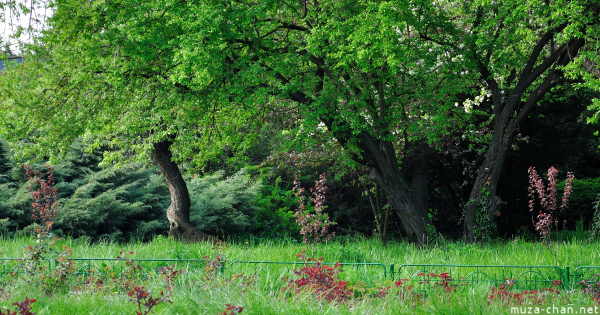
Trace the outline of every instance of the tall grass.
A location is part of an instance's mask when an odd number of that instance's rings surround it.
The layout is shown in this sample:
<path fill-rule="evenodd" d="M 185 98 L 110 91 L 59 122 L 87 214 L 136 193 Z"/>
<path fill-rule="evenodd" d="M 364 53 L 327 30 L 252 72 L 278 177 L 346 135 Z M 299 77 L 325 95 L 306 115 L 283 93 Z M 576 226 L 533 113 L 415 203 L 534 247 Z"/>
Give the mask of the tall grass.
<path fill-rule="evenodd" d="M 401 299 L 392 279 L 377 278 L 354 281 L 348 285 L 362 294 L 362 298 L 354 298 L 344 303 L 324 302 L 309 294 L 291 294 L 283 289 L 295 275 L 290 270 L 302 265 L 264 268 L 253 264 L 229 265 L 235 261 L 263 261 L 298 262 L 296 254 L 308 248 L 292 240 L 274 240 L 264 241 L 238 239 L 222 252 L 227 261 L 225 272 L 216 279 L 206 280 L 203 269 L 189 269 L 178 278 L 170 298 L 173 303 L 163 303 L 155 307 L 155 314 L 218 314 L 224 311 L 227 303 L 244 307 L 242 314 L 482 314 L 506 312 L 506 308 L 500 303 L 488 303 L 490 288 L 486 284 L 460 287 L 450 295 L 433 288 L 425 288 L 420 291 L 424 298 Z M 326 244 L 319 244 L 315 249 L 315 257 L 323 257 L 325 262 L 366 263 L 380 263 L 386 266 L 407 264 L 518 265 L 554 265 L 554 257 L 547 247 L 540 243 L 520 240 L 482 244 L 466 244 L 458 242 L 439 242 L 424 248 L 419 248 L 410 243 L 392 242 L 385 246 L 376 239 L 349 239 L 339 238 Z M 8 281 L 6 275 L 0 275 L 0 311 L 4 308 L 12 309 L 11 303 L 29 298 L 37 298 L 34 309 L 39 314 L 133 314 L 135 307 L 123 290 L 93 292 L 71 288 L 66 291 L 47 293 L 26 279 Z M 133 259 L 201 259 L 217 255 L 212 244 L 186 244 L 160 236 L 148 243 L 139 242 L 124 244 L 109 242 L 92 243 L 85 239 L 66 239 L 58 241 L 55 246 L 66 245 L 73 248 L 73 258 L 115 258 L 123 251 L 133 251 Z M 561 267 L 589 266 L 600 265 L 600 247 L 598 243 L 574 240 L 561 242 L 558 251 L 558 261 Z M 32 241 L 26 238 L 6 239 L 0 239 L 0 257 L 23 257 L 23 248 Z M 138 280 L 155 295 L 165 288 L 164 282 L 154 269 Z M 590 304 L 590 296 L 571 291 L 569 303 Z M 340 277 L 345 280 L 344 273 L 352 274 L 352 267 L 344 266 Z M 388 293 L 378 297 L 377 290 L 389 288 Z M 231 278 L 243 273 L 237 281 Z"/>

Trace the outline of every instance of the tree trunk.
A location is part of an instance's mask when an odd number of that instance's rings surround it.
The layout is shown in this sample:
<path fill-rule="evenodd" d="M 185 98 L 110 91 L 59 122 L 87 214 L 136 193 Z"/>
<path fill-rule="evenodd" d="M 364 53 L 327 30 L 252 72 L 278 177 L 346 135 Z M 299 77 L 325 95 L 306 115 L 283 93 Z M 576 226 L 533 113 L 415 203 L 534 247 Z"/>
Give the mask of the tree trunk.
<path fill-rule="evenodd" d="M 394 208 L 401 220 L 408 237 L 421 246 L 427 244 L 427 226 L 430 222 L 426 208 L 422 207 L 416 202 L 404 180 L 398 164 L 397 156 L 392 142 L 383 140 L 391 132 L 391 128 L 381 125 L 380 137 L 376 137 L 364 130 L 359 134 L 354 134 L 350 125 L 342 116 L 336 116 L 336 111 L 330 111 L 322 114 L 320 119 L 327 127 L 341 146 L 348 149 L 348 144 L 352 142 L 352 147 L 356 146 L 360 149 L 361 153 L 351 153 L 353 159 L 358 163 L 371 168 L 370 178 L 383 189 L 390 203 Z M 389 106 L 384 95 L 384 81 L 378 81 L 374 85 L 377 91 L 378 104 L 374 103 L 373 99 L 369 100 L 371 108 L 377 108 L 380 114 L 379 121 L 388 121 Z M 315 87 L 314 95 L 319 95 L 323 89 L 325 80 L 324 60 L 315 56 L 311 56 L 311 61 L 317 66 L 315 74 L 319 79 Z M 312 98 L 301 92 L 297 91 L 290 95 L 292 99 L 301 104 L 312 105 Z M 290 82 L 284 77 L 278 74 L 278 79 L 285 84 Z M 353 99 L 355 95 L 348 95 L 348 99 Z M 355 90 L 357 95 L 361 94 L 361 90 Z M 350 81 L 347 76 L 343 80 Z"/>
<path fill-rule="evenodd" d="M 405 158 L 402 163 L 403 167 L 402 171 L 405 175 L 406 180 L 411 182 L 411 191 L 415 201 L 424 209 L 428 209 L 429 185 L 429 175 L 431 154 L 432 150 L 426 142 L 420 142 L 405 146 L 411 148 L 404 151 L 406 152 Z"/>
<path fill-rule="evenodd" d="M 464 226 L 466 241 L 471 242 L 481 239 L 482 235 L 479 233 L 485 233 L 483 226 L 478 226 L 477 217 L 478 212 L 483 212 L 479 215 L 487 216 L 489 220 L 498 211 L 499 207 L 502 203 L 501 199 L 496 195 L 500 176 L 507 155 L 514 136 L 512 133 L 503 137 L 503 132 L 495 132 L 487 154 L 479 169 L 478 175 L 470 194 L 469 199 L 465 207 L 464 218 Z"/>
<path fill-rule="evenodd" d="M 384 140 L 377 140 L 364 131 L 359 137 L 359 141 L 358 145 L 362 150 L 362 156 L 367 165 L 371 167 L 370 178 L 380 187 L 384 190 L 386 196 L 398 215 L 409 238 L 419 245 L 423 245 L 427 244 L 428 239 L 426 226 L 431 223 L 427 213 L 427 209 L 423 207 L 415 200 L 403 178 L 392 143 Z"/>
<path fill-rule="evenodd" d="M 494 105 L 494 126 L 492 138 L 485 158 L 479 168 L 477 177 L 464 211 L 464 226 L 465 238 L 467 242 L 473 242 L 477 240 L 477 221 L 478 211 L 483 212 L 479 215 L 487 215 L 490 219 L 501 204 L 501 199 L 496 195 L 497 187 L 506 158 L 519 126 L 523 123 L 542 97 L 558 84 L 561 78 L 560 66 L 566 65 L 571 62 L 585 42 L 581 39 L 574 39 L 569 41 L 550 53 L 548 57 L 542 57 L 543 49 L 556 33 L 563 29 L 567 25 L 565 24 L 558 29 L 551 30 L 544 34 L 532 52 L 526 65 L 521 71 L 514 89 L 509 93 L 504 94 L 499 85 L 491 76 L 489 70 L 480 64 L 480 71 L 492 93 L 492 101 Z M 522 95 L 545 73 L 545 77 L 532 91 L 526 100 L 522 100 Z M 543 62 L 536 66 L 536 62 L 541 58 Z"/>
<path fill-rule="evenodd" d="M 166 212 L 167 218 L 170 224 L 170 229 L 169 234 L 174 238 L 189 242 L 210 241 L 214 241 L 213 237 L 199 231 L 190 223 L 190 209 L 191 203 L 188 190 L 179 168 L 172 160 L 172 156 L 170 149 L 172 141 L 168 140 L 164 140 L 154 144 L 153 150 L 151 155 L 164 177 L 170 193 L 171 203 Z"/>
<path fill-rule="evenodd" d="M 374 197 L 368 192 L 368 197 L 373 211 L 376 223 L 377 231 L 379 235 L 380 239 L 384 245 L 387 243 L 389 222 L 390 210 L 386 202 L 385 206 L 382 202 L 381 190 L 377 184 L 375 184 L 375 188 Z"/>

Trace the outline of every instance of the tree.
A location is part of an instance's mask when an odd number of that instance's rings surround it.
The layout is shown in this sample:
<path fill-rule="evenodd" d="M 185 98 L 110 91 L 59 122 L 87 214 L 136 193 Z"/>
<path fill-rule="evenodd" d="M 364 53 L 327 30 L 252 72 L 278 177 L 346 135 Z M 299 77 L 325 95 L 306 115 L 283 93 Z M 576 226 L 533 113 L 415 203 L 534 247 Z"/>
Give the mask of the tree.
<path fill-rule="evenodd" d="M 237 111 L 234 119 L 243 120 L 253 115 L 252 111 L 241 112 L 234 106 L 226 108 L 221 104 L 238 104 L 234 102 L 218 102 L 223 95 L 219 71 L 211 72 L 182 84 L 173 69 L 179 66 L 177 48 L 184 30 L 177 21 L 187 10 L 186 4 L 157 1 L 140 3 L 136 1 L 90 2 L 73 0 L 50 2 L 54 12 L 48 23 L 48 29 L 24 54 L 27 61 L 24 65 L 13 67 L 0 76 L 2 104 L 1 120 L 3 136 L 16 147 L 16 156 L 23 159 L 48 156 L 55 158 L 65 154 L 72 142 L 81 137 L 90 150 L 107 148 L 103 163 L 146 162 L 151 160 L 158 165 L 167 183 L 171 197 L 171 203 L 167 211 L 171 234 L 186 240 L 209 240 L 209 236 L 196 230 L 190 223 L 190 202 L 188 190 L 176 161 L 187 161 L 196 153 L 195 149 L 213 140 L 211 134 L 219 132 L 225 135 L 214 139 L 226 144 L 228 135 L 235 137 L 237 133 L 225 134 L 229 128 L 219 122 L 219 112 L 224 111 Z M 207 155 L 217 151 L 220 145 L 213 145 Z"/>
<path fill-rule="evenodd" d="M 435 142 L 464 111 L 455 108 L 456 95 L 468 88 L 471 83 L 469 74 L 457 75 L 440 69 L 446 69 L 449 59 L 438 50 L 439 46 L 420 39 L 407 12 L 413 9 L 409 3 L 393 1 L 350 3 L 341 1 L 323 2 L 299 2 L 284 5 L 279 1 L 244 2 L 209 2 L 210 8 L 191 8 L 190 18 L 203 21 L 200 26 L 189 21 L 190 29 L 185 32 L 192 42 L 203 42 L 202 47 L 191 46 L 181 51 L 189 66 L 179 68 L 187 71 L 181 76 L 187 78 L 204 68 L 215 68 L 210 64 L 197 64 L 196 60 L 213 60 L 213 50 L 219 50 L 222 54 L 236 56 L 246 62 L 249 70 L 245 76 L 238 72 L 231 82 L 239 90 L 270 95 L 281 102 L 297 104 L 298 115 L 302 118 L 303 135 L 300 140 L 305 140 L 320 129 L 345 149 L 352 162 L 368 166 L 372 180 L 384 190 L 400 218 L 407 234 L 419 244 L 426 243 L 428 218 L 427 208 L 415 199 L 400 167 L 401 153 L 410 143 L 425 141 Z M 204 29 L 213 30 L 212 36 L 220 40 L 198 40 Z"/>
<path fill-rule="evenodd" d="M 447 52 L 464 58 L 465 71 L 477 73 L 479 83 L 490 92 L 490 105 L 487 110 L 492 120 L 492 136 L 485 157 L 479 166 L 479 170 L 464 212 L 464 224 L 466 240 L 473 242 L 476 238 L 476 230 L 480 228 L 477 218 L 490 218 L 503 202 L 497 195 L 497 186 L 506 157 L 519 129 L 542 97 L 563 81 L 565 66 L 587 60 L 585 52 L 598 50 L 597 33 L 600 24 L 598 19 L 600 7 L 595 1 L 570 1 L 566 4 L 562 1 L 545 1 L 465 2 L 458 6 L 449 2 L 439 2 L 435 4 L 421 3 L 421 9 L 429 12 L 428 23 L 423 24 L 419 32 L 421 37 L 446 48 Z"/>
<path fill-rule="evenodd" d="M 438 75 L 430 69 L 438 62 L 435 54 L 427 54 L 427 47 L 405 50 L 413 41 L 410 36 L 399 37 L 398 32 L 406 27 L 405 22 L 396 20 L 403 8 L 388 3 L 351 5 L 337 1 L 330 4 L 298 3 L 287 5 L 279 1 L 248 3 L 220 1 L 200 1 L 196 3 L 173 3 L 169 1 L 148 1 L 141 4 L 126 0 L 105 2 L 69 1 L 53 2 L 54 14 L 49 20 L 48 31 L 38 39 L 40 44 L 30 46 L 33 51 L 25 65 L 7 72 L 2 81 L 4 131 L 8 140 L 17 146 L 20 157 L 44 154 L 59 155 L 78 137 L 83 137 L 92 148 L 108 147 L 116 150 L 104 156 L 105 163 L 132 158 L 144 162 L 149 154 L 163 173 L 171 194 L 171 205 L 167 211 L 172 233 L 188 239 L 206 239 L 205 235 L 197 233 L 189 223 L 189 195 L 176 162 L 194 157 L 197 162 L 227 143 L 249 138 L 241 127 L 255 122 L 271 106 L 287 106 L 291 102 L 298 104 L 306 130 L 319 129 L 319 122 L 324 124 L 331 136 L 350 151 L 354 161 L 370 166 L 372 177 L 386 192 L 401 218 L 407 233 L 420 244 L 425 242 L 426 209 L 414 201 L 404 184 L 398 163 L 397 148 L 400 144 L 395 134 L 410 129 L 407 125 L 423 124 L 423 120 L 411 121 L 408 116 L 422 117 L 427 112 L 443 111 L 441 107 L 413 100 L 418 81 Z M 420 98 L 445 98 L 445 91 L 419 89 Z M 413 55 L 429 55 L 421 67 L 416 67 Z M 405 41 L 404 45 L 397 45 L 399 38 Z"/>

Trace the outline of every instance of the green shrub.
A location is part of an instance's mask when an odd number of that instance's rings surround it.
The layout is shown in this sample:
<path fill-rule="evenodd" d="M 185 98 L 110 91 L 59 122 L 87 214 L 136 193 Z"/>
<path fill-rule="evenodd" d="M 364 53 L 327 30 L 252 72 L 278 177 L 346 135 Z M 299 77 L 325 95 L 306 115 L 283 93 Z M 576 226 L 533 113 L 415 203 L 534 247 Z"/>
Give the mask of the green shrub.
<path fill-rule="evenodd" d="M 272 184 L 263 184 L 262 188 L 257 198 L 257 209 L 254 214 L 254 223 L 252 227 L 253 234 L 260 237 L 272 238 L 285 237 L 299 237 L 300 228 L 296 222 L 294 212 L 298 204 L 298 199 L 292 189 L 286 190 L 282 183 L 281 177 L 277 177 Z"/>
<path fill-rule="evenodd" d="M 56 233 L 75 237 L 88 236 L 93 239 L 106 238 L 117 240 L 148 239 L 157 234 L 164 233 L 168 228 L 165 211 L 169 204 L 169 193 L 162 177 L 155 170 L 139 170 L 133 167 L 117 169 L 111 166 L 104 168 L 98 166 L 102 155 L 86 153 L 81 143 L 75 143 L 62 161 L 54 166 L 55 187 L 58 195 L 58 214 L 55 221 L 54 228 Z M 3 172 L 0 181 L 0 232 L 11 234 L 25 234 L 33 232 L 31 213 L 31 198 L 28 181 L 23 167 L 18 166 L 13 159 L 4 153 L 8 152 L 0 145 L 0 168 Z M 30 166 L 34 169 L 43 169 L 45 165 L 41 163 Z"/>
<path fill-rule="evenodd" d="M 157 234 L 164 233 L 168 228 L 165 211 L 169 204 L 169 194 L 161 176 L 152 170 L 137 171 L 132 168 L 121 168 L 107 167 L 98 172 L 88 175 L 84 184 L 76 189 L 72 196 L 59 204 L 60 210 L 56 218 L 55 227 L 56 231 L 75 237 L 86 235 L 94 239 L 101 238 L 108 238 L 117 240 L 148 239 Z"/>
<path fill-rule="evenodd" d="M 570 229 L 575 229 L 575 225 L 577 221 L 582 220 L 585 222 L 591 222 L 594 216 L 595 202 L 600 191 L 600 178 L 590 178 L 588 179 L 574 179 L 572 185 L 572 192 L 569 199 L 568 206 L 563 215 L 565 220 L 567 220 L 567 227 Z M 557 190 L 561 193 L 564 189 L 564 180 L 557 185 Z"/>
<path fill-rule="evenodd" d="M 189 182 L 188 187 L 192 204 L 190 221 L 200 230 L 211 235 L 222 236 L 250 233 L 250 228 L 253 224 L 254 214 L 257 208 L 255 202 L 261 186 L 259 182 L 252 182 L 243 171 L 237 173 L 230 177 L 224 178 L 224 171 L 218 171 L 210 175 L 199 178 L 192 178 Z"/>

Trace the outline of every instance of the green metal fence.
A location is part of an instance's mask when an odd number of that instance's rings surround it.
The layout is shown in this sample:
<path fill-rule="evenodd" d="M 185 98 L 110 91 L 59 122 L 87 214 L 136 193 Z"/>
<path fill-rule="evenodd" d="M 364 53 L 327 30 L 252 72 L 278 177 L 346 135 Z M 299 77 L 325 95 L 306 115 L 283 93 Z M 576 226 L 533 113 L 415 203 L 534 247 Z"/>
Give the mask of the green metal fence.
<path fill-rule="evenodd" d="M 406 279 L 414 282 L 423 283 L 449 283 L 459 285 L 471 285 L 473 284 L 495 286 L 508 285 L 516 289 L 535 289 L 548 288 L 558 286 L 564 287 L 568 282 L 566 274 L 562 267 L 554 266 L 498 265 L 463 265 L 441 264 L 402 264 L 396 270 L 393 264 L 390 267 L 390 274 L 393 279 Z"/>
<path fill-rule="evenodd" d="M 537 289 L 558 286 L 566 290 L 578 288 L 582 280 L 588 283 L 600 283 L 600 266 L 582 266 L 572 269 L 568 267 L 550 266 L 506 265 L 470 265 L 448 264 L 402 264 L 398 266 L 394 264 L 386 265 L 382 263 L 347 263 L 341 262 L 339 277 L 343 280 L 354 282 L 362 282 L 371 284 L 391 280 L 407 279 L 414 283 L 441 283 L 449 281 L 458 285 L 480 285 L 499 286 L 509 284 L 516 289 Z M 105 276 L 109 273 L 121 274 L 127 271 L 133 264 L 141 266 L 141 272 L 155 272 L 162 266 L 198 275 L 203 274 L 209 260 L 201 259 L 140 259 L 118 258 L 73 258 L 78 274 L 88 276 Z M 235 260 L 221 265 L 219 271 L 228 277 L 237 274 L 255 274 L 261 277 L 280 279 L 294 276 L 294 271 L 305 265 L 313 264 L 314 262 L 257 261 Z M 0 258 L 0 278 L 11 274 L 16 275 L 25 271 L 26 261 L 18 258 Z M 57 267 L 58 262 L 54 260 L 42 260 L 37 263 L 50 272 Z M 336 263 L 324 262 L 323 265 L 333 265 Z"/>
<path fill-rule="evenodd" d="M 267 261 L 232 261 L 225 269 L 232 274 L 246 273 L 244 274 L 254 273 L 272 276 L 280 278 L 293 277 L 294 271 L 306 265 L 313 265 L 315 262 L 289 262 Z M 374 283 L 384 281 L 387 277 L 387 266 L 382 263 L 339 263 L 341 272 L 338 275 L 342 280 L 354 282 Z M 323 262 L 322 265 L 332 266 L 338 263 Z"/>
<path fill-rule="evenodd" d="M 71 258 L 77 269 L 75 273 L 86 276 L 96 276 L 105 275 L 109 273 L 120 274 L 126 272 L 128 268 L 139 265 L 142 272 L 151 272 L 163 267 L 171 267 L 175 270 L 184 270 L 188 272 L 195 272 L 203 269 L 206 265 L 207 260 L 203 259 L 139 259 L 117 258 Z M 0 277 L 11 274 L 18 275 L 26 270 L 25 260 L 17 258 L 0 258 Z M 46 270 L 53 271 L 57 266 L 58 262 L 55 260 L 49 260 L 45 259 L 38 262 L 39 266 L 46 267 Z"/>
<path fill-rule="evenodd" d="M 583 287 L 589 284 L 595 283 L 596 284 L 600 283 L 600 266 L 581 266 L 574 269 L 571 275 L 571 287 L 576 288 L 579 286 Z"/>

